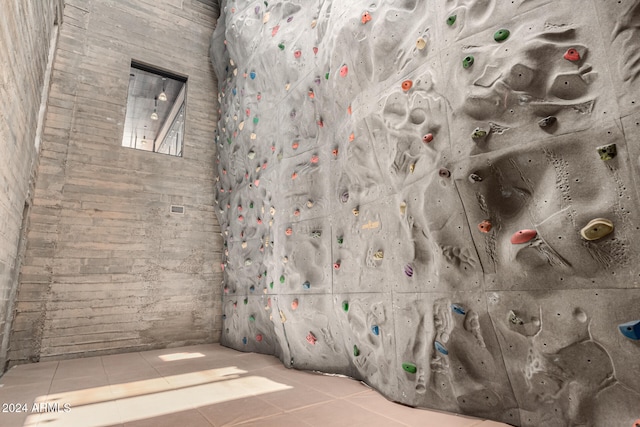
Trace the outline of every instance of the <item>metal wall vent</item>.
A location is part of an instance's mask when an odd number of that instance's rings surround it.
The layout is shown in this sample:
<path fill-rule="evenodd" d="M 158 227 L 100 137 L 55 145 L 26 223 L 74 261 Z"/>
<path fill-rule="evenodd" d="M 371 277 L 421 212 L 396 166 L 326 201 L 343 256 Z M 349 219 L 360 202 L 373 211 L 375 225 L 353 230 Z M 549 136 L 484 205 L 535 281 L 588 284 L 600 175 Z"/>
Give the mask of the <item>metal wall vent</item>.
<path fill-rule="evenodd" d="M 171 213 L 176 214 L 184 214 L 185 208 L 184 210 L 184 206 L 172 205 L 171 204 L 170 211 Z"/>

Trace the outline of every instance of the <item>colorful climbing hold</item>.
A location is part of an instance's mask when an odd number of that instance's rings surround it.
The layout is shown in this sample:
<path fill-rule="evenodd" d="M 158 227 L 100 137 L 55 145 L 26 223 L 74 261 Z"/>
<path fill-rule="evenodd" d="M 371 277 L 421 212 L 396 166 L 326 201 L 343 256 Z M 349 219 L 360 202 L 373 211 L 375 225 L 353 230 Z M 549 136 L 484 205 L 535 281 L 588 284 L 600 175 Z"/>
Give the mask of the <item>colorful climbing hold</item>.
<path fill-rule="evenodd" d="M 248 337 L 243 337 L 242 340 L 243 344 L 246 345 L 248 341 L 247 338 Z"/>
<path fill-rule="evenodd" d="M 313 47 L 314 56 L 315 54 L 316 56 L 318 52 L 318 48 L 317 47 Z"/>
<path fill-rule="evenodd" d="M 498 42 L 500 42 L 504 41 L 509 37 L 510 33 L 510 31 L 506 29 L 500 29 L 494 33 L 494 40 Z"/>
<path fill-rule="evenodd" d="M 354 357 L 358 357 L 360 355 L 360 351 L 356 345 L 353 346 L 353 351 Z"/>
<path fill-rule="evenodd" d="M 245 297 L 243 301 L 244 305 L 247 305 L 248 303 L 248 298 Z"/>
<path fill-rule="evenodd" d="M 358 216 L 360 211 L 359 212 L 359 207 L 356 207 L 352 209 L 352 212 L 354 216 Z"/>
<path fill-rule="evenodd" d="M 609 145 L 600 146 L 596 148 L 596 149 L 600 156 L 601 160 L 605 161 L 612 160 L 617 154 L 617 149 L 616 144 L 607 144 Z"/>
<path fill-rule="evenodd" d="M 251 71 L 249 75 L 252 80 L 256 78 L 256 73 L 255 71 Z"/>
<path fill-rule="evenodd" d="M 317 164 L 319 161 L 319 157 L 316 155 L 312 155 L 311 159 L 310 160 L 311 163 L 313 164 Z"/>
<path fill-rule="evenodd" d="M 410 80 L 406 80 L 404 81 L 403 81 L 401 86 L 402 86 L 403 91 L 407 92 L 408 91 L 412 88 L 413 84 L 414 83 Z"/>
<path fill-rule="evenodd" d="M 423 50 L 426 46 L 426 40 L 423 38 L 421 37 L 416 40 L 416 48 L 419 50 Z"/>
<path fill-rule="evenodd" d="M 254 315 L 250 315 L 249 317 L 249 321 L 252 322 L 256 321 L 255 320 L 255 316 Z"/>
<path fill-rule="evenodd" d="M 309 281 L 305 281 L 302 286 L 304 290 L 305 289 L 310 289 L 310 283 Z"/>
<path fill-rule="evenodd" d="M 332 150 L 332 155 L 335 157 L 337 157 L 339 152 L 340 151 L 336 148 Z"/>
<path fill-rule="evenodd" d="M 313 333 L 311 332 L 310 331 L 306 337 L 307 342 L 312 345 L 315 345 L 317 341 L 317 339 Z"/>
<path fill-rule="evenodd" d="M 346 300 L 342 302 L 342 307 L 343 311 L 347 312 L 349 309 L 349 305 L 348 300 L 347 302 Z"/>
<path fill-rule="evenodd" d="M 382 250 L 378 250 L 373 254 L 373 258 L 376 260 L 382 260 L 384 257 L 384 252 Z"/>
<path fill-rule="evenodd" d="M 344 237 L 341 236 L 337 237 L 337 243 L 341 245 L 342 243 L 343 245 L 343 238 Z"/>
<path fill-rule="evenodd" d="M 300 50 L 296 50 L 295 52 L 294 50 L 294 56 L 297 60 L 298 59 L 301 57 L 302 52 Z"/>
<path fill-rule="evenodd" d="M 375 325 L 374 324 L 371 328 L 372 333 L 377 336 L 379 335 L 379 326 Z"/>
<path fill-rule="evenodd" d="M 486 130 L 479 128 L 475 128 L 471 136 L 474 141 L 479 142 L 487 137 L 488 133 Z"/>
<path fill-rule="evenodd" d="M 632 340 L 640 340 L 640 320 L 637 320 L 625 323 L 618 326 L 621 333 L 626 337 Z"/>
<path fill-rule="evenodd" d="M 597 218 L 590 221 L 586 226 L 581 229 L 580 233 L 583 238 L 590 241 L 597 240 L 602 238 L 608 235 L 614 231 L 614 224 L 610 220 L 603 218 Z"/>
<path fill-rule="evenodd" d="M 462 62 L 463 68 L 467 69 L 471 67 L 472 66 L 474 62 L 474 57 L 471 55 L 469 55 L 465 57 Z"/>
<path fill-rule="evenodd" d="M 278 33 L 279 27 L 278 25 L 277 25 L 272 28 L 272 37 L 273 37 Z"/>
<path fill-rule="evenodd" d="M 340 69 L 340 73 L 341 77 L 346 77 L 348 73 L 348 67 L 347 65 L 343 65 Z"/>
<path fill-rule="evenodd" d="M 466 312 L 462 306 L 456 304 L 452 304 L 451 307 L 454 312 L 461 315 L 465 315 L 466 313 Z"/>
<path fill-rule="evenodd" d="M 274 286 L 274 282 L 272 280 L 269 285 L 269 286 L 272 290 Z"/>
<path fill-rule="evenodd" d="M 283 43 L 279 43 L 278 46 L 280 49 L 280 50 L 284 50 L 285 49 L 285 45 Z"/>
<path fill-rule="evenodd" d="M 433 141 L 433 134 L 429 133 L 429 134 L 424 135 L 422 139 L 424 143 L 431 143 L 429 142 Z"/>
<path fill-rule="evenodd" d="M 511 236 L 510 241 L 513 244 L 523 244 L 529 242 L 537 236 L 537 231 L 530 229 L 524 229 L 518 231 Z"/>
<path fill-rule="evenodd" d="M 285 276 L 283 275 L 281 275 L 279 279 L 279 280 L 282 285 L 285 281 Z"/>
<path fill-rule="evenodd" d="M 299 142 L 296 141 L 292 143 L 292 149 L 296 150 L 299 146 Z"/>
<path fill-rule="evenodd" d="M 292 234 L 292 228 L 288 227 L 290 228 L 288 228 L 285 230 L 285 234 L 288 236 L 291 236 Z"/>
<path fill-rule="evenodd" d="M 415 364 L 406 362 L 408 363 L 403 363 L 402 366 L 403 370 L 409 373 L 415 374 L 417 372 L 417 368 Z"/>
<path fill-rule="evenodd" d="M 448 355 L 448 351 L 440 342 L 436 341 L 434 341 L 434 346 L 437 351 L 444 355 Z"/>
<path fill-rule="evenodd" d="M 411 264 L 407 264 L 404 268 L 404 272 L 407 277 L 412 277 L 414 273 L 414 272 L 413 268 Z"/>
<path fill-rule="evenodd" d="M 298 177 L 297 171 L 296 173 L 295 170 L 292 174 L 291 179 L 294 180 Z"/>
<path fill-rule="evenodd" d="M 298 307 L 299 303 L 298 299 L 294 299 L 291 304 L 291 306 L 292 310 L 296 310 Z"/>
<path fill-rule="evenodd" d="M 298 216 L 300 215 L 300 211 L 299 209 L 295 209 L 294 212 L 294 216 Z"/>
<path fill-rule="evenodd" d="M 368 22 L 372 19 L 370 14 L 368 13 L 370 12 L 365 11 L 362 15 L 362 16 L 361 20 L 362 24 L 366 24 Z"/>
<path fill-rule="evenodd" d="M 457 15 L 452 15 L 448 17 L 446 22 L 448 26 L 452 26 L 456 21 L 457 17 Z"/>
<path fill-rule="evenodd" d="M 580 59 L 580 55 L 578 51 L 574 48 L 569 48 L 565 53 L 563 56 L 566 60 L 573 62 L 579 61 Z"/>
<path fill-rule="evenodd" d="M 333 269 L 335 270 L 339 270 L 341 265 L 339 261 L 337 261 L 337 262 L 333 264 Z"/>
<path fill-rule="evenodd" d="M 325 79 L 328 80 L 329 78 L 330 73 L 328 71 L 325 75 Z"/>
<path fill-rule="evenodd" d="M 443 178 L 448 178 L 451 176 L 451 172 L 447 169 L 446 168 L 442 168 L 440 169 L 439 170 L 439 176 Z"/>
<path fill-rule="evenodd" d="M 489 233 L 492 228 L 492 224 L 490 220 L 483 220 L 482 222 L 478 224 L 478 228 L 480 232 L 487 233 Z"/>
<path fill-rule="evenodd" d="M 261 334 L 257 334 L 255 338 L 257 342 L 261 342 L 263 339 L 263 335 Z"/>
<path fill-rule="evenodd" d="M 354 141 L 355 137 L 354 133 L 351 133 L 349 137 L 349 141 L 352 142 Z"/>
<path fill-rule="evenodd" d="M 314 89 L 309 89 L 308 94 L 309 98 L 313 99 L 315 98 L 315 94 L 313 90 Z"/>
<path fill-rule="evenodd" d="M 538 121 L 538 125 L 543 128 L 550 127 L 554 125 L 557 121 L 557 118 L 553 116 L 550 116 L 543 118 Z"/>
<path fill-rule="evenodd" d="M 350 116 L 352 113 L 352 108 L 350 104 L 347 109 L 347 112 Z"/>

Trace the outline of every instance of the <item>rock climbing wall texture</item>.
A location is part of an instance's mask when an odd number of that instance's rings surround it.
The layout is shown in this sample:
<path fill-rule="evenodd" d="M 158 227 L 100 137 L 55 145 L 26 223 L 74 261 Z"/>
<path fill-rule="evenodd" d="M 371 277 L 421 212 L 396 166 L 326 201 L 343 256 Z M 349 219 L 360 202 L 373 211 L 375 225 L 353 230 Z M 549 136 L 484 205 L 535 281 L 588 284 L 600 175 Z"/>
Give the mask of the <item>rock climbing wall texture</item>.
<path fill-rule="evenodd" d="M 640 0 L 453 0 L 253 1 L 227 0 L 212 41 L 213 64 L 219 77 L 221 114 L 217 138 L 219 153 L 217 199 L 225 243 L 223 343 L 239 350 L 277 354 L 286 366 L 345 374 L 365 381 L 390 399 L 411 405 L 485 417 L 518 426 L 632 426 L 640 416 L 640 113 Z"/>

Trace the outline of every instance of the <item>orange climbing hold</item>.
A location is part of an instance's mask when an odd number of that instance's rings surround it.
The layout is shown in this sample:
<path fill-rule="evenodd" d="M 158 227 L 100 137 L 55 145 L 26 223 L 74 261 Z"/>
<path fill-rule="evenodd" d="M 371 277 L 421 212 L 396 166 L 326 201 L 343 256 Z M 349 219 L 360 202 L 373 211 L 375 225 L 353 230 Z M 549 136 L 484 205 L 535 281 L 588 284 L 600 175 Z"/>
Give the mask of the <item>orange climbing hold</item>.
<path fill-rule="evenodd" d="M 404 92 L 408 91 L 412 88 L 413 84 L 414 83 L 410 80 L 406 80 L 402 82 L 402 88 Z"/>
<path fill-rule="evenodd" d="M 295 180 L 298 176 L 297 172 L 293 172 L 291 178 L 293 179 L 291 180 Z"/>
<path fill-rule="evenodd" d="M 526 243 L 530 241 L 537 236 L 537 231 L 530 229 L 526 229 L 515 232 L 512 236 L 510 240 L 512 244 L 522 244 Z"/>
<path fill-rule="evenodd" d="M 478 228 L 480 232 L 487 233 L 492 229 L 492 224 L 489 220 L 485 220 L 478 224 Z"/>
<path fill-rule="evenodd" d="M 349 137 L 349 141 L 351 142 L 354 141 L 355 137 L 354 133 L 351 133 Z"/>
<path fill-rule="evenodd" d="M 371 14 L 370 16 L 369 12 L 364 12 L 361 19 L 362 24 L 366 24 L 367 22 L 371 21 Z"/>
<path fill-rule="evenodd" d="M 320 158 L 316 155 L 313 155 L 310 160 L 311 163 L 316 164 L 318 163 L 319 159 Z"/>
<path fill-rule="evenodd" d="M 312 100 L 315 96 L 314 92 L 313 90 L 309 90 L 308 93 L 308 95 Z"/>
<path fill-rule="evenodd" d="M 352 113 L 352 108 L 350 104 L 347 109 L 348 114 L 351 115 Z"/>
<path fill-rule="evenodd" d="M 337 149 L 333 149 L 332 152 L 333 156 L 337 157 L 339 152 L 339 150 Z"/>
<path fill-rule="evenodd" d="M 298 299 L 294 299 L 291 304 L 291 306 L 292 310 L 296 310 L 297 309 L 299 304 Z"/>
<path fill-rule="evenodd" d="M 292 146 L 292 147 L 294 150 L 298 148 L 299 146 L 299 141 L 298 143 L 297 141 L 293 143 Z"/>

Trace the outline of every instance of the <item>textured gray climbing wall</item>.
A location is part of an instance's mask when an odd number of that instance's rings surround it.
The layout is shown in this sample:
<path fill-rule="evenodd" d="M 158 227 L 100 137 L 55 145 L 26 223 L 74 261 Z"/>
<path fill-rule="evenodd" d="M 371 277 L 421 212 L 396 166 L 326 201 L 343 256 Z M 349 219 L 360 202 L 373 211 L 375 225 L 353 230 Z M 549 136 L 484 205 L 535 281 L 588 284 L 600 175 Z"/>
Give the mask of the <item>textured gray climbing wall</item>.
<path fill-rule="evenodd" d="M 481 416 L 520 426 L 632 426 L 640 416 L 640 208 L 640 0 L 564 0 L 330 1 L 228 1 L 222 2 L 223 12 L 212 42 L 213 64 L 219 77 L 221 114 L 217 139 L 219 154 L 217 201 L 226 247 L 224 261 L 224 344 L 240 350 L 277 354 L 288 367 L 346 374 L 364 380 L 389 398 L 406 404 Z"/>

